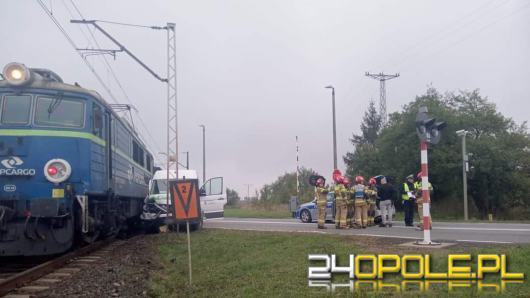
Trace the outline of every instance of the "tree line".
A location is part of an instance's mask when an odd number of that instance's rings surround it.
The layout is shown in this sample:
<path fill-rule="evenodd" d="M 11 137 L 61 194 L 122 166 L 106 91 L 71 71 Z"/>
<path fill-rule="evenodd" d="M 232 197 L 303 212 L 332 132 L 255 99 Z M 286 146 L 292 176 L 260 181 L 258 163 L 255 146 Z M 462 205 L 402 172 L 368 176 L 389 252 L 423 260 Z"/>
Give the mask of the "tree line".
<path fill-rule="evenodd" d="M 360 135 L 354 134 L 351 139 L 353 150 L 345 155 L 344 160 L 347 165 L 347 174 L 370 176 L 381 174 L 394 176 L 398 187 L 407 175 L 419 173 L 420 167 L 419 140 L 415 132 L 415 118 L 420 106 L 427 106 L 431 115 L 447 122 L 448 126 L 444 131 L 440 143 L 429 148 L 429 178 L 435 188 L 433 204 L 445 204 L 454 208 L 447 208 L 446 212 L 460 214 L 463 208 L 462 153 L 462 138 L 456 135 L 457 130 L 465 129 L 469 132 L 466 138 L 467 152 L 471 153 L 469 158 L 468 191 L 474 216 L 485 219 L 489 213 L 499 218 L 527 218 L 530 214 L 530 140 L 526 123 L 518 124 L 498 111 L 496 105 L 481 95 L 478 90 L 470 91 L 450 92 L 442 94 L 430 87 L 424 95 L 416 97 L 414 101 L 404 106 L 402 110 L 391 114 L 387 125 L 383 127 L 373 103 L 371 103 L 363 118 Z"/>
<path fill-rule="evenodd" d="M 467 149 L 469 153 L 468 192 L 471 216 L 487 219 L 488 214 L 494 214 L 496 218 L 516 219 L 530 217 L 530 140 L 526 122 L 518 124 L 498 111 L 496 105 L 481 95 L 478 90 L 440 93 L 433 88 L 428 88 L 425 94 L 418 96 L 411 102 L 403 106 L 401 111 L 390 113 L 388 123 L 384 126 L 373 102 L 372 101 L 364 115 L 359 134 L 352 134 L 350 151 L 343 157 L 346 164 L 346 174 L 351 177 L 361 175 L 367 178 L 382 174 L 393 178 L 396 187 L 400 188 L 406 176 L 411 174 L 416 175 L 420 170 L 420 155 L 419 140 L 415 128 L 415 118 L 420 106 L 428 107 L 430 115 L 447 122 L 440 144 L 429 146 L 429 178 L 435 189 L 433 197 L 434 212 L 443 213 L 448 216 L 463 217 L 462 138 L 456 135 L 457 130 L 465 129 L 469 132 L 466 138 Z M 271 183 L 264 185 L 260 192 L 260 202 L 276 204 L 287 204 L 291 196 L 296 195 L 296 172 L 284 174 Z M 317 173 L 310 168 L 300 168 L 300 202 L 308 202 L 314 199 L 314 188 L 308 184 L 308 177 Z"/>

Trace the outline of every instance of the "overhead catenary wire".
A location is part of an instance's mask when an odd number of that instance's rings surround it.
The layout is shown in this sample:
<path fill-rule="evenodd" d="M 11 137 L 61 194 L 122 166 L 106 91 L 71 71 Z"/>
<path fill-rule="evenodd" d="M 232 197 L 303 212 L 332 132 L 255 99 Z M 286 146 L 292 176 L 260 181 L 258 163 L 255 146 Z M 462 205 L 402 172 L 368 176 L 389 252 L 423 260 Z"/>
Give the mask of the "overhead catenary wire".
<path fill-rule="evenodd" d="M 117 25 L 135 27 L 151 29 L 160 30 L 166 29 L 166 27 L 158 26 L 154 26 L 142 25 L 134 24 L 119 22 L 104 20 L 93 20 L 102 23 L 112 24 Z"/>
<path fill-rule="evenodd" d="M 66 1 L 64 0 L 62 0 L 62 3 L 65 8 L 71 17 L 75 16 L 74 15 L 73 13 L 66 3 Z M 88 43 L 88 46 L 92 46 L 90 41 L 84 30 L 83 31 L 81 27 L 78 27 L 79 30 L 83 36 L 84 36 Z"/>
<path fill-rule="evenodd" d="M 82 56 L 77 50 L 77 47 L 75 43 L 69 35 L 51 12 L 45 5 L 42 0 L 37 0 L 38 3 L 52 21 L 67 40 L 68 42 L 84 62 L 110 97 L 115 103 L 119 103 L 110 89 L 105 83 L 101 77 L 96 71 L 89 61 Z"/>
<path fill-rule="evenodd" d="M 61 32 L 70 44 L 78 54 L 85 63 L 108 94 L 114 103 L 119 103 L 118 102 L 114 95 L 108 86 L 106 85 L 101 77 L 92 65 L 82 54 L 77 51 L 77 47 L 74 41 L 62 26 L 52 13 L 45 5 L 41 0 L 36 0 L 50 18 L 52 21 Z"/>
<path fill-rule="evenodd" d="M 102 78 L 97 72 L 92 64 L 77 50 L 78 48 L 74 41 L 62 26 L 49 9 L 45 5 L 42 0 L 37 0 L 37 1 L 41 7 L 63 35 L 78 54 L 90 70 L 115 104 L 119 103 L 109 87 L 105 83 Z M 151 138 L 151 135 L 146 127 L 145 123 L 141 117 L 137 115 L 139 120 L 143 127 L 146 132 L 145 134 Z M 152 139 L 153 143 L 156 147 L 161 148 L 154 139 Z M 111 69 L 110 71 L 117 81 L 115 73 Z M 86 35 L 87 34 L 83 34 L 89 43 L 92 44 Z M 71 12 L 65 4 L 66 9 L 71 13 Z M 118 80 L 118 84 L 121 88 L 121 85 Z M 90 34 L 94 34 L 90 30 L 89 31 Z M 155 151 L 151 148 L 151 152 Z M 145 144 L 150 147 L 149 144 Z M 110 67 L 110 64 L 107 65 Z"/>
<path fill-rule="evenodd" d="M 129 96 L 115 72 L 113 68 L 106 57 L 103 54 L 101 57 L 107 69 L 121 91 L 126 101 L 133 106 L 134 106 Z M 147 126 L 137 110 L 135 108 L 135 113 L 144 131 L 144 132 L 153 144 L 155 150 L 150 149 L 153 152 L 158 152 L 162 150 L 160 145 L 149 132 Z M 95 35 L 86 24 L 89 33 L 93 40 L 97 49 L 102 49 Z M 83 19 L 86 19 L 80 10 L 73 0 L 70 0 L 70 2 L 79 16 Z M 90 45 L 91 43 L 90 39 L 84 34 L 83 34 L 89 43 Z M 68 8 L 72 18 L 75 18 Z M 132 122 L 132 116 L 131 119 Z"/>

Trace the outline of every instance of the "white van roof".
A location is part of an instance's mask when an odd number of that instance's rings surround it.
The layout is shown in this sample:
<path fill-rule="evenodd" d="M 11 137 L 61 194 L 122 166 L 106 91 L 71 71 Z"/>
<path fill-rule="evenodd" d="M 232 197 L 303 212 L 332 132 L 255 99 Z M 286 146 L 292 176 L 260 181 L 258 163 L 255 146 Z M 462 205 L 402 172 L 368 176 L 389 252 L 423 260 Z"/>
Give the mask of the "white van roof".
<path fill-rule="evenodd" d="M 197 174 L 198 173 L 194 170 L 179 169 L 178 172 L 178 179 L 198 179 Z M 156 171 L 152 179 L 155 180 L 163 180 L 167 179 L 167 169 L 163 169 L 161 170 Z M 170 170 L 169 175 L 169 179 L 175 179 L 176 175 L 175 170 Z"/>

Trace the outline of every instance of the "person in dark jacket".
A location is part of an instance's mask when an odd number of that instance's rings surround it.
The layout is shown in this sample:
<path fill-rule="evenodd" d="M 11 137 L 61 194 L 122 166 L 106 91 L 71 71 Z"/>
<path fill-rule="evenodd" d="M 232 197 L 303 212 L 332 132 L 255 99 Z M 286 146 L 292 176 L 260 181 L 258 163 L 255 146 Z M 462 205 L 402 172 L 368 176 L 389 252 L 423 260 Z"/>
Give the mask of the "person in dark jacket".
<path fill-rule="evenodd" d="M 383 177 L 381 180 L 381 184 L 378 188 L 378 192 L 379 208 L 381 212 L 382 221 L 379 226 L 382 227 L 392 227 L 392 208 L 395 196 L 395 190 L 392 184 L 387 182 L 387 178 Z"/>

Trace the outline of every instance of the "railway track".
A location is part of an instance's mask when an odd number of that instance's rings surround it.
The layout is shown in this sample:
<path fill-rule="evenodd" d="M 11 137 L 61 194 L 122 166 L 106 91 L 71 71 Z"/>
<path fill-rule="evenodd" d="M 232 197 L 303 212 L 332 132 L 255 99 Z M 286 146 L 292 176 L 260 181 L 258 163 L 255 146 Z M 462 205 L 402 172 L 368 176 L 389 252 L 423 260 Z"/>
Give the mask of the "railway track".
<path fill-rule="evenodd" d="M 113 239 L 105 239 L 80 248 L 61 256 L 35 264 L 33 263 L 11 264 L 3 268 L 0 272 L 0 297 L 3 297 L 18 289 L 23 287 L 75 261 L 102 248 L 107 246 L 115 240 Z M 32 289 L 31 287 L 27 290 L 39 290 L 35 285 Z M 56 273 L 56 275 L 61 276 L 67 273 Z M 76 270 L 70 270 L 74 272 Z"/>

